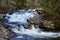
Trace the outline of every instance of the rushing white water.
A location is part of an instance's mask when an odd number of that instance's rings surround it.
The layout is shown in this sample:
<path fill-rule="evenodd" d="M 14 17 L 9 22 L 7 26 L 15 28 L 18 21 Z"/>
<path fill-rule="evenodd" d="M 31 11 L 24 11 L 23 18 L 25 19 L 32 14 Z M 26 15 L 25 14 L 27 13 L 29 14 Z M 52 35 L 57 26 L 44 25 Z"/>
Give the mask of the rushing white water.
<path fill-rule="evenodd" d="M 18 34 L 25 34 L 33 37 L 40 38 L 52 37 L 53 38 L 60 37 L 60 32 L 44 32 L 40 29 L 37 27 L 36 29 L 33 24 L 32 26 L 31 24 L 31 29 L 25 29 L 24 26 L 20 25 L 20 27 L 16 26 L 17 27 L 10 29 L 13 31 Z M 38 13 L 34 10 L 36 9 L 28 9 L 30 10 L 25 11 L 27 10 L 19 10 L 19 12 L 16 12 L 10 15 L 8 14 L 7 13 L 5 18 L 9 21 L 7 22 L 19 22 L 21 24 L 22 23 L 23 24 L 27 23 L 27 19 L 35 17 L 33 16 L 37 14 Z M 21 35 L 20 38 L 22 37 Z M 9 17 L 9 18 L 8 19 L 8 17 Z M 12 25 L 13 25 L 13 24 L 12 23 Z M 29 27 L 29 26 L 28 25 L 28 27 Z M 18 38 L 19 38 L 19 37 L 18 36 Z"/>
<path fill-rule="evenodd" d="M 26 34 L 33 37 L 40 38 L 52 37 L 53 38 L 60 37 L 60 32 L 44 32 L 40 29 L 39 28 L 35 28 L 33 24 L 31 29 L 25 29 L 22 25 L 19 31 L 17 28 L 14 28 L 11 30 L 18 34 Z"/>
<path fill-rule="evenodd" d="M 32 11 L 31 9 L 27 10 L 18 10 L 21 12 L 14 12 L 11 16 L 10 14 L 6 14 L 6 20 L 7 18 L 9 22 L 14 22 L 23 23 L 27 23 L 27 19 L 34 17 L 34 15 L 38 14 L 37 13 L 34 8 Z"/>

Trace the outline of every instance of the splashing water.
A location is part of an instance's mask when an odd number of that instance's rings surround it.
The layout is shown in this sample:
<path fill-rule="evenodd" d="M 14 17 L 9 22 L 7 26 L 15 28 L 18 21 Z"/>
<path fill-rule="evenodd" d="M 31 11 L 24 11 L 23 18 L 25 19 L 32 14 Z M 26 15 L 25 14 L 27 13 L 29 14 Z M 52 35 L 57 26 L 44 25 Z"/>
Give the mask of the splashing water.
<path fill-rule="evenodd" d="M 39 38 L 43 38 L 52 37 L 53 38 L 60 37 L 60 32 L 56 33 L 58 32 L 44 32 L 40 29 L 39 28 L 35 28 L 33 24 L 31 29 L 25 29 L 22 25 L 19 31 L 17 28 L 14 28 L 11 30 L 18 34 L 26 34 L 33 37 Z"/>
<path fill-rule="evenodd" d="M 25 29 L 24 26 L 21 25 L 22 24 L 26 24 L 27 23 L 28 25 L 27 19 L 35 17 L 33 16 L 37 14 L 38 13 L 34 10 L 36 9 L 31 9 L 27 10 L 19 10 L 19 12 L 16 12 L 10 15 L 8 14 L 7 13 L 5 19 L 7 19 L 9 23 L 14 22 L 12 23 L 16 22 L 20 24 L 20 26 L 21 27 L 15 26 L 15 28 L 10 29 L 17 34 L 23 34 L 21 35 L 25 34 L 36 38 L 43 38 L 52 37 L 53 38 L 60 37 L 60 32 L 45 32 L 38 28 L 34 28 L 36 27 L 33 25 L 31 25 L 31 29 Z M 16 37 L 18 38 L 22 38 L 22 36 L 18 36 L 20 37 Z"/>
<path fill-rule="evenodd" d="M 16 12 L 11 15 L 7 14 L 6 15 L 5 19 L 9 20 L 7 21 L 11 23 L 12 22 L 18 22 L 20 24 L 24 24 L 22 23 L 26 24 L 27 23 L 27 19 L 34 17 L 34 15 L 38 14 L 37 13 L 34 8 L 32 11 L 31 9 L 27 10 L 19 10 L 19 12 Z M 33 12 L 33 13 L 32 14 L 32 12 Z"/>

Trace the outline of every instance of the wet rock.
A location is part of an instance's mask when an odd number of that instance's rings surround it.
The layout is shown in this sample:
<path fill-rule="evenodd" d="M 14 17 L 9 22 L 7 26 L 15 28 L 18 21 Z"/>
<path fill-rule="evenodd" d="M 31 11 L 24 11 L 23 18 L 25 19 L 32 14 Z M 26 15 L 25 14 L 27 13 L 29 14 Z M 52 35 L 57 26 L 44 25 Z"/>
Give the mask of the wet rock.
<path fill-rule="evenodd" d="M 27 20 L 32 24 L 38 24 L 38 25 L 42 23 L 42 19 L 43 19 L 42 15 L 37 15 L 39 14 L 36 15 L 32 18 L 31 18 Z"/>
<path fill-rule="evenodd" d="M 28 19 L 28 21 L 30 24 L 34 24 L 35 26 L 39 28 L 43 28 L 43 16 L 38 14 L 36 15 L 32 18 Z M 37 25 L 39 26 L 36 26 Z"/>
<path fill-rule="evenodd" d="M 51 22 L 53 21 L 49 21 L 45 20 L 43 22 L 43 26 L 46 28 L 51 29 L 55 29 L 54 25 L 55 24 Z"/>

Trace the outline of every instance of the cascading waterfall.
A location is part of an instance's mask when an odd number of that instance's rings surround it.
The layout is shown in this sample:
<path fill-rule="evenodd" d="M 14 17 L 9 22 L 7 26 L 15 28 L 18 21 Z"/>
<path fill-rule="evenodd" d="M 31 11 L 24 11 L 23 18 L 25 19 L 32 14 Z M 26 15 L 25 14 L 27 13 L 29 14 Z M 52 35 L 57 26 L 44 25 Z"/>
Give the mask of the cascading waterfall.
<path fill-rule="evenodd" d="M 27 19 L 32 18 L 36 15 L 38 14 L 37 11 L 35 11 L 35 9 L 29 9 L 29 10 L 18 10 L 18 11 L 11 14 L 8 13 L 8 14 L 6 14 L 6 17 L 4 19 L 9 20 L 7 22 L 8 25 L 11 25 L 13 27 L 13 25 L 15 25 L 15 27 L 9 30 L 11 30 L 17 34 L 20 34 L 23 35 L 25 34 L 35 38 L 48 38 L 49 37 L 49 38 L 56 38 L 56 37 L 60 37 L 60 32 L 45 32 L 39 28 L 39 27 L 35 28 L 34 24 L 31 24 L 31 26 L 30 26 L 31 28 L 30 29 L 26 29 L 26 28 L 25 29 L 23 25 L 25 25 L 25 26 L 29 24 L 29 22 L 27 22 Z M 22 36 L 17 36 L 16 38 L 22 38 Z M 16 24 L 19 24 L 19 26 L 16 25 Z M 29 27 L 29 26 L 26 26 Z M 15 23 L 17 23 L 15 24 Z M 10 27 L 9 27 L 10 28 Z"/>

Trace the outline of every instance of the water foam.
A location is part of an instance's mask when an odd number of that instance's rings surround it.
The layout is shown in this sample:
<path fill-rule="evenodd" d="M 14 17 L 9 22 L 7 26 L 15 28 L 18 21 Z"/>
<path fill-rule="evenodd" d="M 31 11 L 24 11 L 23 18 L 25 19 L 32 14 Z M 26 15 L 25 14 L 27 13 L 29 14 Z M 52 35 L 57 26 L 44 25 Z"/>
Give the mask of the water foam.
<path fill-rule="evenodd" d="M 26 34 L 33 37 L 40 38 L 52 37 L 53 38 L 60 37 L 60 32 L 56 33 L 58 32 L 44 32 L 40 29 L 39 28 L 35 28 L 33 24 L 31 29 L 25 29 L 22 25 L 19 31 L 17 28 L 14 28 L 11 30 L 18 34 Z"/>

